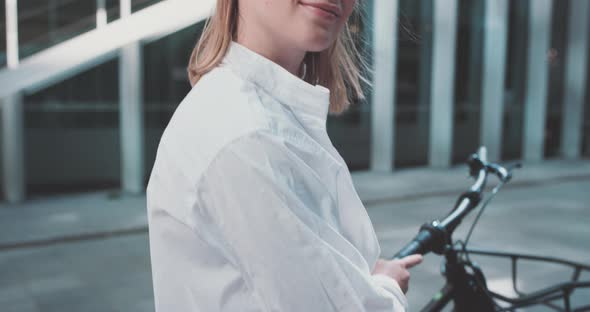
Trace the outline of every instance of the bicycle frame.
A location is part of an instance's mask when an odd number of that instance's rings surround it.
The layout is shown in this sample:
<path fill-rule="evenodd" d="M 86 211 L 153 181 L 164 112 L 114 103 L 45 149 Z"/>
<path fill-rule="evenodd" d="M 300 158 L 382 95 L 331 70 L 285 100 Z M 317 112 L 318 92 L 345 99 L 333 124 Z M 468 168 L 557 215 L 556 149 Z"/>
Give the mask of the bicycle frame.
<path fill-rule="evenodd" d="M 453 300 L 455 307 L 455 311 L 511 311 L 515 309 L 537 305 L 544 305 L 558 311 L 590 311 L 590 305 L 572 308 L 570 298 L 574 291 L 581 288 L 590 288 L 590 281 L 580 281 L 579 278 L 582 272 L 590 272 L 590 265 L 583 264 L 558 258 L 478 249 L 464 249 L 455 247 L 444 256 L 447 260 L 444 274 L 447 281 L 446 285 L 441 289 L 421 311 L 426 312 L 440 311 Z M 569 281 L 544 288 L 528 294 L 518 289 L 517 282 L 519 260 L 526 260 L 563 265 L 572 268 L 572 274 Z M 467 254 L 503 258 L 511 260 L 511 269 L 512 287 L 518 297 L 514 298 L 506 297 L 487 288 L 485 277 L 480 269 L 470 262 L 462 262 L 458 260 L 458 254 Z M 500 308 L 490 300 L 494 300 L 505 303 L 506 308 Z M 563 299 L 563 307 L 558 306 L 554 301 Z M 467 272 L 466 266 L 472 268 L 473 272 Z"/>
<path fill-rule="evenodd" d="M 478 268 L 472 265 L 472 272 L 467 271 L 464 264 L 459 260 L 458 253 L 455 249 L 449 249 L 445 255 L 446 261 L 444 273 L 446 280 L 446 284 L 431 300 L 421 311 L 426 312 L 440 311 L 453 300 L 455 311 L 458 312 L 478 311 L 485 312 L 491 312 L 495 311 L 495 304 L 486 292 L 488 291 L 482 271 Z"/>

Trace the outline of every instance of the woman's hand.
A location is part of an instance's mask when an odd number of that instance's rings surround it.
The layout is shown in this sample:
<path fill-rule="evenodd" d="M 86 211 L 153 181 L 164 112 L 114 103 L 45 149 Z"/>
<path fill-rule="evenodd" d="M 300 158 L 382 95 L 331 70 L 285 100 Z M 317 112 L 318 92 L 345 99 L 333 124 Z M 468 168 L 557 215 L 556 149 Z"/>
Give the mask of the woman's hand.
<path fill-rule="evenodd" d="M 382 259 L 378 259 L 372 274 L 383 274 L 388 276 L 396 280 L 400 286 L 403 292 L 406 293 L 409 286 L 410 272 L 407 270 L 421 263 L 423 259 L 422 255 L 417 254 L 415 255 L 411 255 L 400 259 L 388 260 Z"/>

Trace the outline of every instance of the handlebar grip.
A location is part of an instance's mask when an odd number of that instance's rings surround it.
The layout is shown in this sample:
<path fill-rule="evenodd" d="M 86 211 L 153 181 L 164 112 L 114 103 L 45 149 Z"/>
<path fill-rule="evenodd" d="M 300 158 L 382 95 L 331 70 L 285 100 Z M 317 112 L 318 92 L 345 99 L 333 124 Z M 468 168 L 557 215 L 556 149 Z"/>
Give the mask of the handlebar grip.
<path fill-rule="evenodd" d="M 434 239 L 432 232 L 427 229 L 423 228 L 416 236 L 412 241 L 395 254 L 393 258 L 396 259 L 402 258 L 407 256 L 415 254 L 419 254 L 423 255 L 431 251 L 429 247 Z"/>
<path fill-rule="evenodd" d="M 422 244 L 418 242 L 413 240 L 394 255 L 393 259 L 398 259 L 403 258 L 410 255 L 417 254 L 423 254 L 422 249 L 423 249 Z"/>

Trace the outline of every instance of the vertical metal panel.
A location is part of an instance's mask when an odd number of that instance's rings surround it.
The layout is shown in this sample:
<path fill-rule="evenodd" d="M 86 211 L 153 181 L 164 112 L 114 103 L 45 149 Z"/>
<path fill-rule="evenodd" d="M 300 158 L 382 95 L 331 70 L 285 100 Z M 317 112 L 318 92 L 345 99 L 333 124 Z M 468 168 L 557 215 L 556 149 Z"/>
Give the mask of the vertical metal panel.
<path fill-rule="evenodd" d="M 120 14 L 121 18 L 131 15 L 132 9 L 132 4 L 131 0 L 120 0 Z"/>
<path fill-rule="evenodd" d="M 392 171 L 394 159 L 394 131 L 395 101 L 397 45 L 398 0 L 375 0 L 373 11 L 374 25 L 373 45 L 374 75 L 374 90 L 372 98 L 371 125 L 371 170 L 378 171 Z"/>
<path fill-rule="evenodd" d="M 18 28 L 18 17 L 17 0 L 6 0 L 5 4 L 6 22 L 6 48 L 7 68 L 13 68 L 17 67 L 19 63 Z"/>
<path fill-rule="evenodd" d="M 590 2 L 587 0 L 571 0 L 569 11 L 569 25 L 568 29 L 566 67 L 564 93 L 564 104 L 561 145 L 561 153 L 563 157 L 571 159 L 580 157 L 583 129 L 583 109 L 586 83 L 587 79 L 588 43 L 589 36 L 588 29 L 588 20 L 590 17 Z"/>
<path fill-rule="evenodd" d="M 105 5 L 106 0 L 96 0 L 96 27 L 99 28 L 104 27 L 107 23 L 106 3 Z"/>
<path fill-rule="evenodd" d="M 2 112 L 2 140 L 3 144 L 2 149 L 3 157 L 2 161 L 3 171 L 3 189 L 6 200 L 10 203 L 22 202 L 25 198 L 25 173 L 24 130 L 23 101 L 21 92 L 1 99 L 0 104 Z"/>
<path fill-rule="evenodd" d="M 454 105 L 453 106 L 454 94 L 455 58 L 457 23 L 457 0 L 434 0 L 433 34 L 432 74 L 431 93 L 430 136 L 429 165 L 435 167 L 445 167 L 449 166 L 451 161 L 452 141 L 452 129 Z"/>
<path fill-rule="evenodd" d="M 501 147 L 502 128 L 504 105 L 504 92 L 507 46 L 508 22 L 508 0 L 486 0 L 485 5 L 484 48 L 484 58 L 482 84 L 481 137 L 481 144 L 488 148 L 488 156 L 491 161 L 500 161 Z"/>
<path fill-rule="evenodd" d="M 551 18 L 552 0 L 535 0 L 530 2 L 529 11 L 529 32 L 528 55 L 527 82 L 525 102 L 523 158 L 527 161 L 538 161 L 542 160 L 544 153 L 544 145 L 545 123 L 547 107 L 548 67 L 547 53 L 550 46 L 551 26 Z"/>
<path fill-rule="evenodd" d="M 135 42 L 123 47 L 120 52 L 119 69 L 120 105 L 120 125 L 121 147 L 121 185 L 124 192 L 136 194 L 142 192 L 144 187 L 144 131 L 143 108 L 143 59 L 142 46 L 140 42 Z M 131 0 L 120 0 L 120 6 L 121 18 L 131 15 L 132 5 Z"/>
<path fill-rule="evenodd" d="M 143 105 L 143 62 L 142 47 L 140 43 L 136 42 L 125 46 L 121 51 L 119 66 L 120 108 L 121 161 L 121 183 L 123 191 L 131 193 L 139 193 L 143 191 L 144 185 L 144 138 Z"/>

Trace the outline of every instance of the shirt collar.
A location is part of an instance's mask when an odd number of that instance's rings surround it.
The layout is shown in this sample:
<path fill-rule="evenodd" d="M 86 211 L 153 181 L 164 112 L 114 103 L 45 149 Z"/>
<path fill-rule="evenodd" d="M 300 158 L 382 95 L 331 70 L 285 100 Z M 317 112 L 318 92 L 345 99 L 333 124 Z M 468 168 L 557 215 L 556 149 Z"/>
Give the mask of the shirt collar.
<path fill-rule="evenodd" d="M 222 63 L 227 64 L 240 76 L 244 79 L 254 83 L 280 102 L 295 109 L 317 117 L 325 123 L 329 109 L 330 90 L 320 85 L 313 85 L 294 75 L 284 68 L 263 56 L 232 40 Z"/>

